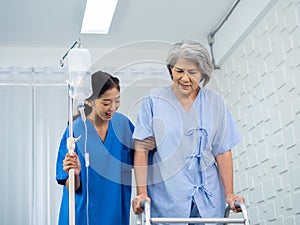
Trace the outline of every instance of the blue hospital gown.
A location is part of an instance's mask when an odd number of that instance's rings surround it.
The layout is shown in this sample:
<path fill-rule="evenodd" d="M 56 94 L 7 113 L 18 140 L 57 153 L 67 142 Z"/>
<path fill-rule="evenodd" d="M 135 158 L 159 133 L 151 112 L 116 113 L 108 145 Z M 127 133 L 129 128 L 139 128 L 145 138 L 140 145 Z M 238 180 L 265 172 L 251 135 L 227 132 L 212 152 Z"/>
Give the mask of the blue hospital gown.
<path fill-rule="evenodd" d="M 113 225 L 111 224 L 125 225 L 129 225 L 131 192 L 131 172 L 133 160 L 133 148 L 132 133 L 134 128 L 132 124 L 126 117 L 119 113 L 115 113 L 109 123 L 106 139 L 102 142 L 93 125 L 86 119 L 88 135 L 87 136 L 87 151 L 90 156 L 90 165 L 86 171 L 84 155 L 85 129 L 84 124 L 80 117 L 73 122 L 74 137 L 81 136 L 80 140 L 76 142 L 76 151 L 79 157 L 81 164 L 81 171 L 80 175 L 81 181 L 81 188 L 75 192 L 75 219 L 76 225 L 86 225 L 88 220 L 89 225 Z M 60 144 L 57 160 L 56 171 L 56 178 L 59 184 L 64 184 L 69 175 L 63 169 L 63 160 L 68 151 L 66 142 L 68 137 L 68 129 L 66 129 Z M 69 225 L 69 220 L 68 203 L 69 193 L 64 185 L 58 225 Z"/>
<path fill-rule="evenodd" d="M 151 199 L 151 217 L 181 217 L 188 218 L 191 214 L 191 206 L 193 201 L 197 206 L 200 216 L 204 218 L 213 217 L 223 217 L 226 205 L 224 194 L 223 186 L 218 174 L 215 156 L 229 150 L 241 140 L 232 117 L 221 95 L 214 91 L 206 88 L 201 88 L 190 110 L 187 112 L 183 107 L 169 86 L 152 89 L 143 101 L 137 120 L 134 133 L 132 138 L 142 140 L 151 136 L 155 137 L 157 144 L 157 150 L 149 153 L 148 178 L 148 194 Z"/>

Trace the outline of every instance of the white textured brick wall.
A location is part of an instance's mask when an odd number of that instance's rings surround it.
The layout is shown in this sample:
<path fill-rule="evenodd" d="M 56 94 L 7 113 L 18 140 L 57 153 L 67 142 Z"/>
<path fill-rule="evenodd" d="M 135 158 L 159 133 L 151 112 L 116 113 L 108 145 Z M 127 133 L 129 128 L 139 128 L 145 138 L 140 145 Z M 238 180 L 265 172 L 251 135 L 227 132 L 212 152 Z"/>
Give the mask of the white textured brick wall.
<path fill-rule="evenodd" d="M 215 71 L 214 75 L 218 85 L 218 89 L 223 93 L 243 136 L 243 142 L 234 149 L 235 183 L 235 191 L 246 198 L 251 224 L 257 224 L 300 225 L 300 219 L 300 0 L 280 0 L 263 20 L 259 23 L 255 29 L 222 66 L 220 70 Z"/>

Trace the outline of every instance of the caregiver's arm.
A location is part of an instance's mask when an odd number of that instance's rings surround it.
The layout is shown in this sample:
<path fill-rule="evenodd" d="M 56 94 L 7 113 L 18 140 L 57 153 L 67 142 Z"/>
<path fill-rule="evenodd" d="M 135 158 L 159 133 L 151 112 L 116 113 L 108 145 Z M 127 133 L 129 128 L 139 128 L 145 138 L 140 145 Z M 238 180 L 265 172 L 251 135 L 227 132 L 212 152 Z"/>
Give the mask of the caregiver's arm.
<path fill-rule="evenodd" d="M 150 201 L 147 191 L 147 186 L 148 166 L 148 149 L 146 149 L 145 141 L 143 140 L 135 140 L 135 148 L 134 165 L 134 169 L 137 188 L 137 194 L 136 198 L 133 199 L 132 203 L 132 207 L 135 214 L 141 213 L 143 210 L 143 208 L 141 208 L 140 203 L 141 200 L 145 200 Z"/>
<path fill-rule="evenodd" d="M 243 197 L 242 196 L 238 196 L 234 194 L 233 181 L 233 166 L 232 155 L 231 150 L 229 150 L 225 152 L 216 156 L 216 160 L 218 165 L 218 169 L 220 176 L 222 182 L 224 187 L 224 192 L 226 201 L 231 207 L 234 212 L 238 212 L 242 210 L 238 209 L 233 205 L 236 200 L 239 200 L 244 203 L 245 201 Z"/>

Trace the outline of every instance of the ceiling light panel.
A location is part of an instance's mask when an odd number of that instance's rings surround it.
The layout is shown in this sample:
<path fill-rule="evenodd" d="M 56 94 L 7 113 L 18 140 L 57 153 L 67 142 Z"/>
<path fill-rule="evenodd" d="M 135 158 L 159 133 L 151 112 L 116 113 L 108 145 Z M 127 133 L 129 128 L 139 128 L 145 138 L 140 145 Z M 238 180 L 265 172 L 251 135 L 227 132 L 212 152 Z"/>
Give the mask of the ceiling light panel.
<path fill-rule="evenodd" d="M 117 4 L 118 0 L 87 0 L 86 5 L 85 11 L 84 15 L 81 29 L 81 33 L 107 34 L 108 34 L 109 30 L 112 20 Z"/>

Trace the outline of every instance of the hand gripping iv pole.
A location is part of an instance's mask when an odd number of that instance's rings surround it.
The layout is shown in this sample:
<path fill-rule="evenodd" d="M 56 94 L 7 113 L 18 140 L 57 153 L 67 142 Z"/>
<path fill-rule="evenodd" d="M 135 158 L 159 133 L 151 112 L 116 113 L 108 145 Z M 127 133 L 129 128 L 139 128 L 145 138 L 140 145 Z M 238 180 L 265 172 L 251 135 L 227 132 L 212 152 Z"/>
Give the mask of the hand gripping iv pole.
<path fill-rule="evenodd" d="M 75 138 L 73 136 L 73 105 L 75 98 L 82 108 L 85 99 L 86 99 L 92 94 L 91 85 L 90 75 L 88 71 L 90 64 L 91 59 L 90 54 L 87 49 L 82 49 L 79 40 L 75 42 L 65 54 L 60 61 L 61 68 L 64 66 L 64 59 L 68 56 L 69 67 L 69 71 L 70 77 L 68 81 L 68 91 L 69 89 L 68 98 L 68 107 L 69 129 L 69 136 L 67 140 L 67 145 L 68 153 L 73 153 L 76 146 L 76 142 L 81 137 Z M 69 172 L 69 225 L 75 225 L 75 173 L 74 169 L 70 169 Z"/>

